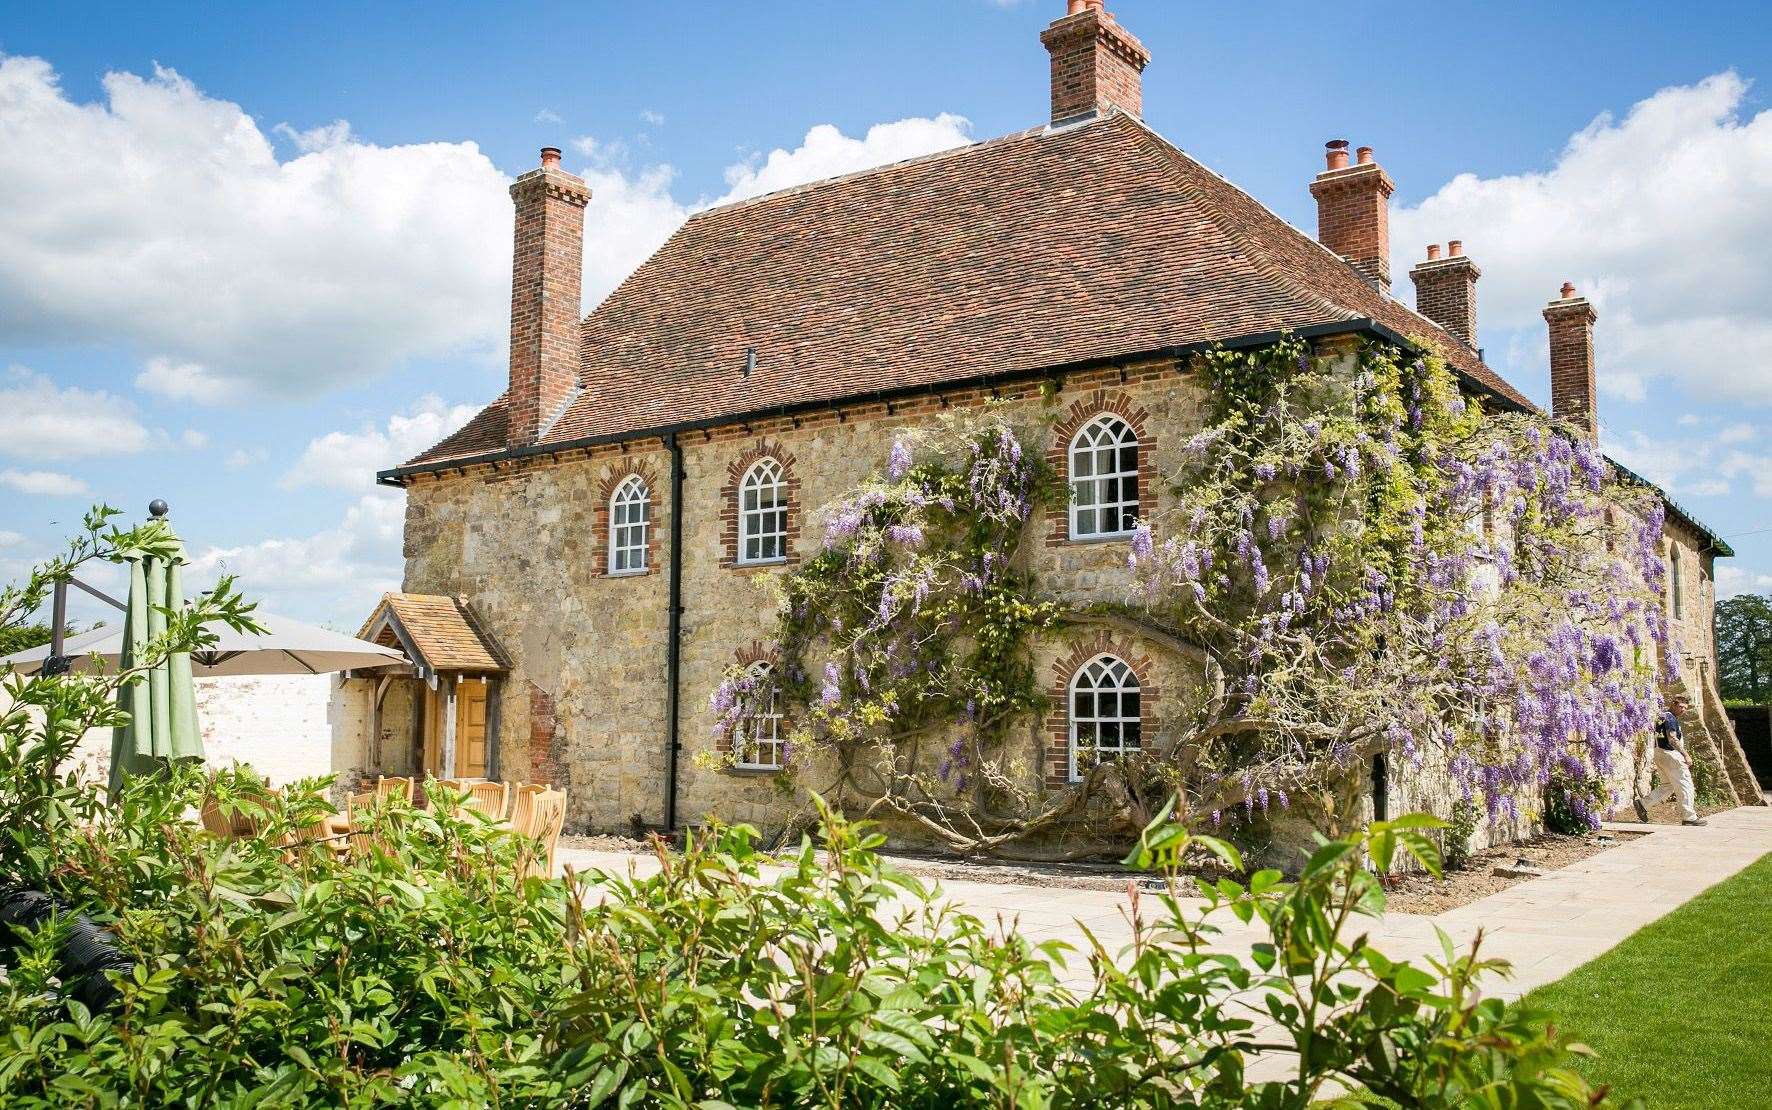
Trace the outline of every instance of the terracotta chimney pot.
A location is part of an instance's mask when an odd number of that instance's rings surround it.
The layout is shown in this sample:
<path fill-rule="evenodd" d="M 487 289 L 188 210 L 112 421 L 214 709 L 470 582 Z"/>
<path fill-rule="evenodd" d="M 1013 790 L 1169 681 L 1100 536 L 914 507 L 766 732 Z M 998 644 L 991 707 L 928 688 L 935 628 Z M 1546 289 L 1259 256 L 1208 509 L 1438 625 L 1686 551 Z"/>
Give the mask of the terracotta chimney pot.
<path fill-rule="evenodd" d="M 1332 170 L 1344 169 L 1349 165 L 1348 140 L 1338 139 L 1326 142 L 1326 161 L 1327 169 Z"/>
<path fill-rule="evenodd" d="M 1427 255 L 1429 261 L 1439 260 L 1441 253 L 1441 248 L 1439 244 L 1429 244 L 1426 249 Z"/>

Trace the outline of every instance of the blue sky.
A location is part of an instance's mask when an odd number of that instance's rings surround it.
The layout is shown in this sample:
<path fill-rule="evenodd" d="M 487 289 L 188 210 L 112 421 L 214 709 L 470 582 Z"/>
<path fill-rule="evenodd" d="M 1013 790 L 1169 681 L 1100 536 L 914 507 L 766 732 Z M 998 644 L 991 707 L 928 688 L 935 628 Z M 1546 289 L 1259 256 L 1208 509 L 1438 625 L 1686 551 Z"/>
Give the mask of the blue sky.
<path fill-rule="evenodd" d="M 1059 0 L 869 3 L 629 3 L 523 6 L 84 5 L 78 22 L 50 6 L 11 6 L 0 24 L 0 408 L 0 577 L 48 551 L 91 500 L 138 512 L 155 495 L 169 500 L 202 574 L 233 569 L 273 610 L 350 627 L 399 575 L 400 495 L 368 487 L 369 472 L 423 447 L 501 389 L 511 218 L 503 186 L 551 142 L 592 182 L 586 297 L 599 298 L 693 207 L 1038 124 L 1046 117 L 1046 59 L 1036 35 L 1063 8 Z M 1772 588 L 1772 310 L 1771 16 L 1764 5 L 1694 4 L 1672 22 L 1664 5 L 1340 5 L 1331 39 L 1322 4 L 1240 6 L 1113 0 L 1111 10 L 1152 49 L 1144 111 L 1151 125 L 1301 228 L 1315 229 L 1307 183 L 1329 137 L 1373 145 L 1393 178 L 1396 295 L 1412 300 L 1406 269 L 1427 242 L 1461 237 L 1478 263 L 1481 344 L 1529 396 L 1546 398 L 1541 306 L 1567 278 L 1597 301 L 1606 445 L 1735 542 L 1724 589 Z"/>

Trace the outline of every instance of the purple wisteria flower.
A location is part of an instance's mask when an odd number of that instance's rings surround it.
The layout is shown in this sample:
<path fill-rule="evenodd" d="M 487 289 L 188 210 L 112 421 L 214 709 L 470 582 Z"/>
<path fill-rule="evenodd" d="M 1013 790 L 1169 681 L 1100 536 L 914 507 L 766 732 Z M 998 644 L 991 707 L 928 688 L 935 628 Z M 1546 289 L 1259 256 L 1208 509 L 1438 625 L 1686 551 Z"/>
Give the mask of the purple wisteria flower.
<path fill-rule="evenodd" d="M 888 478 L 894 482 L 901 481 L 912 465 L 912 454 L 907 444 L 901 440 L 896 440 L 892 446 L 889 458 L 887 472 Z"/>

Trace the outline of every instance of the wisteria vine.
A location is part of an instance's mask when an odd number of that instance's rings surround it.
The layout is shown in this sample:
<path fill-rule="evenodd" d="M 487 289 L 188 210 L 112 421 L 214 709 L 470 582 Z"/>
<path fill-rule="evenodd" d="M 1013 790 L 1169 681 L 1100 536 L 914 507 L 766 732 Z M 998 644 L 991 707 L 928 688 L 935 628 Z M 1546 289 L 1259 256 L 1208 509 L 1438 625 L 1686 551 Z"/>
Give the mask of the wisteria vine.
<path fill-rule="evenodd" d="M 1039 506 L 1065 494 L 1001 408 L 950 418 L 895 442 L 886 469 L 824 510 L 821 550 L 784 581 L 773 692 L 790 708 L 793 771 L 829 770 L 819 792 L 852 811 L 911 819 L 956 849 L 997 850 L 1046 832 L 1136 828 L 1171 794 L 1189 820 L 1219 822 L 1229 812 L 1302 806 L 1312 819 L 1344 809 L 1367 760 L 1380 753 L 1448 779 L 1498 817 L 1534 808 L 1554 776 L 1594 782 L 1612 775 L 1650 724 L 1668 668 L 1659 499 L 1619 479 L 1591 443 L 1530 413 L 1490 413 L 1467 399 L 1442 361 L 1379 344 L 1321 349 L 1290 339 L 1262 349 L 1212 352 L 1195 360 L 1202 424 L 1127 548 L 1131 586 L 1124 604 L 1080 612 L 1040 592 L 1022 543 Z M 1074 620 L 1112 621 L 1186 657 L 1197 682 L 1178 692 L 1137 753 L 1086 769 L 1079 784 L 1045 786 L 1036 737 L 1011 726 L 1047 710 L 1032 664 L 1035 638 Z M 740 731 L 765 692 L 754 675 L 735 668 L 713 699 L 721 731 Z"/>
<path fill-rule="evenodd" d="M 1202 360 L 1206 419 L 1173 483 L 1177 506 L 1140 526 L 1130 560 L 1151 618 L 1206 647 L 1224 681 L 1191 703 L 1143 772 L 1163 789 L 1179 788 L 1198 814 L 1218 821 L 1232 805 L 1249 810 L 1301 798 L 1330 808 L 1375 753 L 1447 774 L 1466 797 L 1480 797 L 1492 818 L 1534 809 L 1554 775 L 1590 782 L 1610 778 L 1649 725 L 1658 702 L 1656 668 L 1669 666 L 1661 593 L 1660 501 L 1619 480 L 1586 439 L 1525 413 L 1487 413 L 1468 401 L 1439 359 L 1408 357 L 1385 345 L 1321 354 L 1294 340 L 1255 352 L 1217 352 Z"/>

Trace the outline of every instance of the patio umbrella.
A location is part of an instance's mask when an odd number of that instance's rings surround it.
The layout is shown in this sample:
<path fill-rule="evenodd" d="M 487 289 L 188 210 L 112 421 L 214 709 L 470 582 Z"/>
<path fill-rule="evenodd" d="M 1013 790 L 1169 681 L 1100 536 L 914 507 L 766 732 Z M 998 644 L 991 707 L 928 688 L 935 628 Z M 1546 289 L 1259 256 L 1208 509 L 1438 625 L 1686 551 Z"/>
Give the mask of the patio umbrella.
<path fill-rule="evenodd" d="M 110 769 L 110 788 L 114 794 L 127 776 L 149 771 L 175 758 L 201 759 L 203 752 L 196 716 L 190 654 L 179 652 L 166 656 L 141 677 L 118 690 L 118 707 L 129 713 L 129 720 L 114 729 Z M 174 541 L 173 554 L 168 558 L 140 555 L 128 558 L 130 584 L 118 658 L 119 670 L 137 667 L 150 641 L 166 632 L 166 608 L 184 604 L 180 566 L 185 562 L 182 547 Z"/>
<path fill-rule="evenodd" d="M 191 671 L 195 677 L 246 676 L 289 674 L 319 674 L 348 670 L 370 670 L 407 664 L 407 658 L 396 649 L 276 615 L 253 612 L 253 619 L 266 631 L 261 635 L 239 632 L 220 622 L 205 626 L 217 643 L 189 655 Z M 109 625 L 67 638 L 63 650 L 74 670 L 88 673 L 114 669 L 120 661 L 124 642 L 122 629 Z M 0 668 L 10 666 L 26 674 L 35 673 L 49 655 L 49 645 L 44 645 L 0 658 Z"/>

